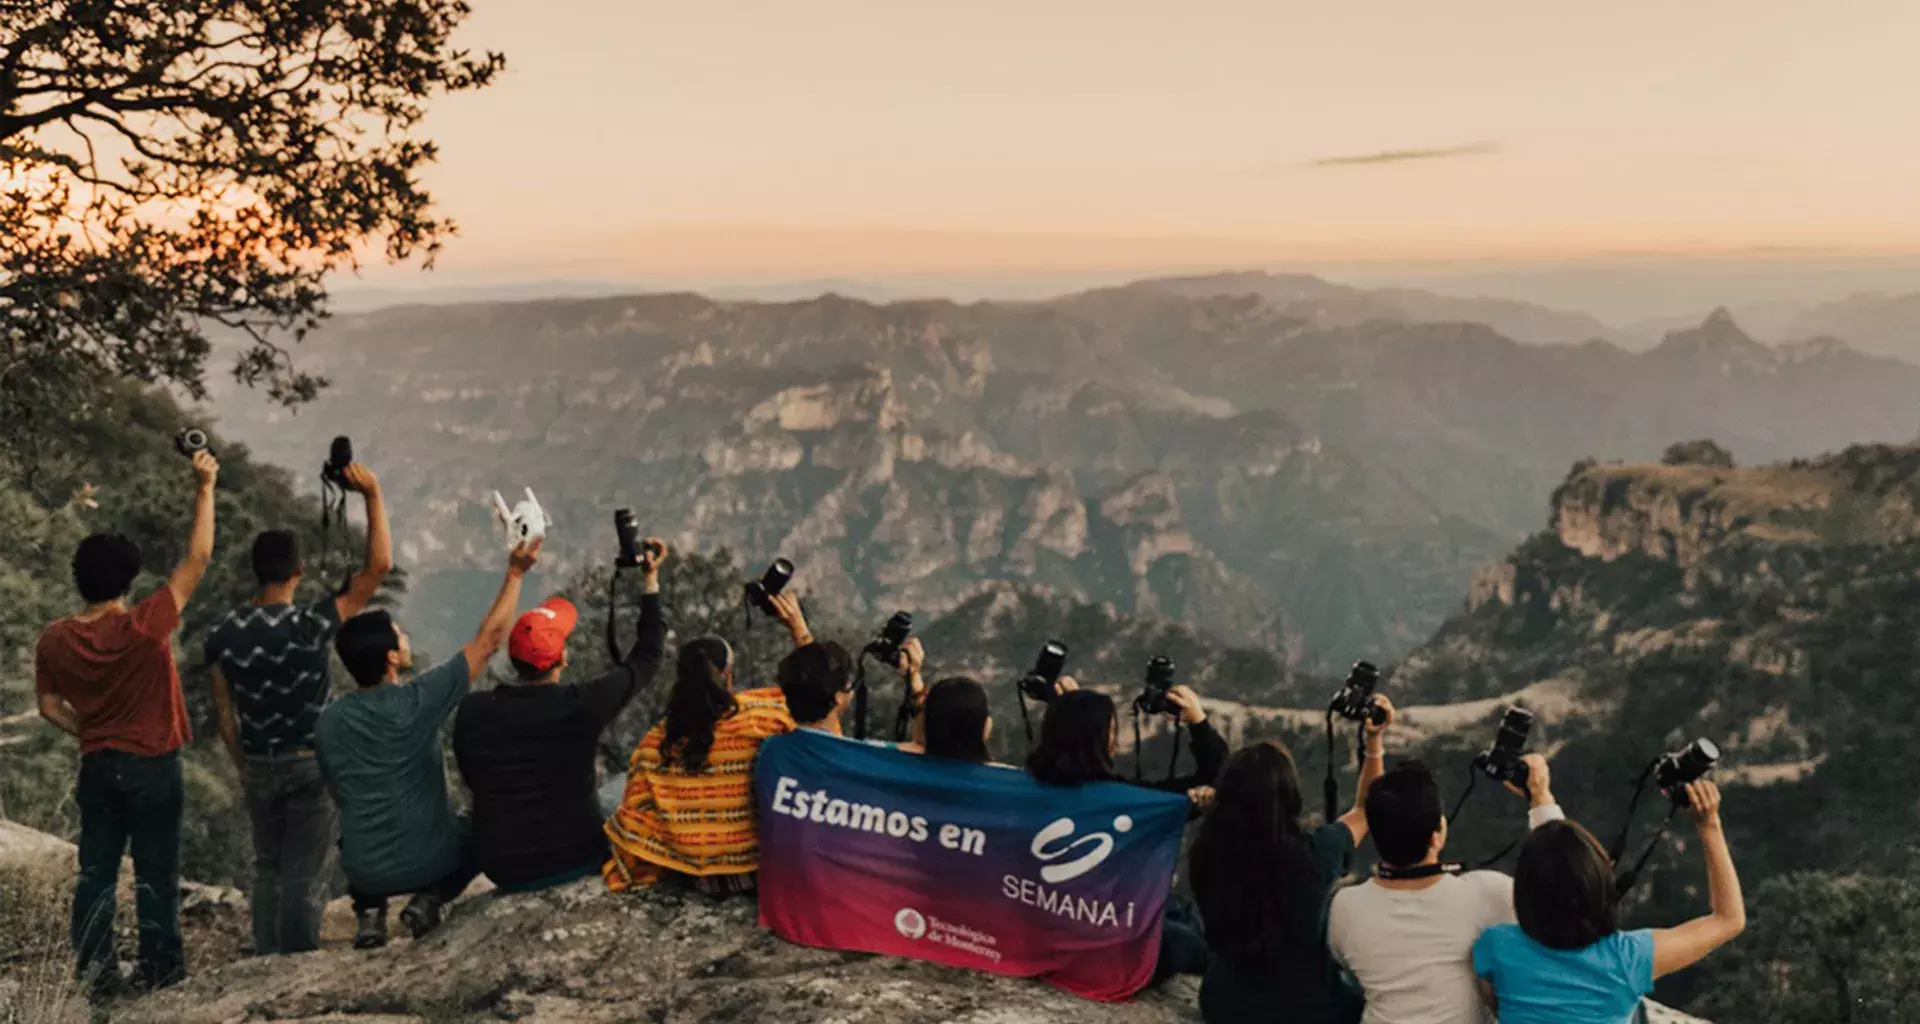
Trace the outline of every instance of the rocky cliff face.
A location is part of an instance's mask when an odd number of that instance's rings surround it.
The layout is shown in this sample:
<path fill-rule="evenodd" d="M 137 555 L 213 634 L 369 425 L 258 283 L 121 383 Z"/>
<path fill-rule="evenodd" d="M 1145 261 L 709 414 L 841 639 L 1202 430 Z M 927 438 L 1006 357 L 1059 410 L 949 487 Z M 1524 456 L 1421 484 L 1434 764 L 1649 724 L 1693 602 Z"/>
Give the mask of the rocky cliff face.
<path fill-rule="evenodd" d="M 534 486 L 556 522 L 547 564 L 561 574 L 606 557 L 613 508 L 634 506 L 647 526 L 682 543 L 731 547 L 750 563 L 782 553 L 800 562 L 812 593 L 873 617 L 907 605 L 932 615 L 981 583 L 1019 581 L 1142 614 L 1167 615 L 1249 643 L 1288 643 L 1288 657 L 1323 669 L 1417 644 L 1437 626 L 1480 566 L 1537 523 L 1540 503 L 1568 462 L 1588 454 L 1651 456 L 1675 436 L 1717 436 L 1749 459 L 1910 432 L 1920 371 L 1835 350 L 1785 352 L 1754 344 L 1723 316 L 1639 356 L 1600 342 L 1568 348 L 1521 345 L 1484 326 L 1405 313 L 1390 318 L 1304 315 L 1285 280 L 1154 283 L 1033 304 L 863 303 L 835 297 L 780 305 L 716 302 L 689 295 L 395 309 L 339 319 L 302 348 L 302 361 L 336 382 L 320 402 L 292 417 L 239 395 L 221 402 L 225 430 L 285 465 L 317 465 L 332 434 L 346 430 L 389 481 L 401 562 L 417 572 L 409 612 L 430 648 L 459 642 L 484 598 L 468 575 L 494 571 L 499 543 L 488 522 L 487 491 Z"/>

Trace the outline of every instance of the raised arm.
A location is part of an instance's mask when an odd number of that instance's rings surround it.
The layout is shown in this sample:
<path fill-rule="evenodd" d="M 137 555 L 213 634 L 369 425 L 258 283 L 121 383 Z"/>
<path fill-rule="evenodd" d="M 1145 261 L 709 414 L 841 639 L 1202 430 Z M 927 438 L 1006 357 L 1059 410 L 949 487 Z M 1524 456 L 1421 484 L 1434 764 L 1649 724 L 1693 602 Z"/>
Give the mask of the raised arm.
<path fill-rule="evenodd" d="M 215 534 L 215 486 L 219 468 L 217 460 L 209 451 L 204 450 L 194 453 L 192 465 L 197 484 L 193 522 L 185 556 L 170 574 L 167 585 L 179 610 L 184 611 L 192 595 L 212 562 Z"/>
<path fill-rule="evenodd" d="M 1699 779 L 1686 787 L 1706 863 L 1711 912 L 1675 928 L 1657 930 L 1653 933 L 1654 947 L 1653 976 L 1657 979 L 1689 967 L 1743 932 L 1746 924 L 1743 894 L 1719 817 L 1720 793 L 1715 783 Z"/>
<path fill-rule="evenodd" d="M 613 720 L 640 689 L 652 682 L 664 660 L 665 632 L 664 616 L 660 595 L 659 571 L 669 552 L 665 542 L 649 537 L 643 546 L 640 567 L 643 574 L 643 590 L 637 639 L 626 655 L 607 673 L 583 685 L 581 692 L 594 719 L 603 726 Z"/>
<path fill-rule="evenodd" d="M 1227 742 L 1209 722 L 1203 703 L 1195 691 L 1184 685 L 1170 688 L 1167 699 L 1172 706 L 1171 714 L 1188 727 L 1195 764 L 1195 772 L 1161 787 L 1170 791 L 1183 792 L 1202 787 L 1211 787 L 1217 782 L 1229 754 Z"/>
<path fill-rule="evenodd" d="M 390 528 L 381 486 L 375 475 L 366 467 L 354 462 L 343 471 L 347 486 L 363 495 L 367 520 L 367 544 L 362 569 L 351 580 L 346 591 L 336 598 L 337 618 L 343 622 L 363 611 L 376 595 L 393 566 Z"/>
<path fill-rule="evenodd" d="M 542 540 L 537 538 L 529 545 L 517 545 L 510 554 L 508 567 L 502 585 L 473 640 L 463 650 L 469 672 L 469 680 L 477 679 L 505 641 L 512 625 L 524 577 L 537 563 Z"/>
<path fill-rule="evenodd" d="M 1364 807 L 1367 794 L 1373 782 L 1384 773 L 1384 735 L 1394 722 L 1396 712 L 1390 700 L 1383 695 L 1376 695 L 1374 699 L 1379 706 L 1385 709 L 1385 721 L 1376 727 L 1370 719 L 1364 724 L 1365 749 L 1353 807 L 1338 819 L 1351 833 L 1356 847 L 1365 840 L 1368 830 Z"/>
<path fill-rule="evenodd" d="M 798 597 L 790 592 L 784 592 L 770 597 L 776 620 L 788 628 L 795 648 L 802 647 L 813 642 L 814 638 L 811 633 Z"/>

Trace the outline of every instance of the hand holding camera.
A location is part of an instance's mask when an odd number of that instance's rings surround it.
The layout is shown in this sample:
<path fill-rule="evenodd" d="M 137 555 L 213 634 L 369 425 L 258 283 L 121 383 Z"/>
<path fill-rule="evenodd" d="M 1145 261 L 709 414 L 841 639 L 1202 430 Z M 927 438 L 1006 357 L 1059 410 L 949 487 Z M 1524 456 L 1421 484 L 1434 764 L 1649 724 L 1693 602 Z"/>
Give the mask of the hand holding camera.
<path fill-rule="evenodd" d="M 1206 713 L 1200 698 L 1191 688 L 1185 685 L 1174 685 L 1167 690 L 1166 702 L 1170 707 L 1168 714 L 1177 717 L 1180 722 L 1192 726 L 1205 721 Z"/>
<path fill-rule="evenodd" d="M 1664 755 L 1655 763 L 1654 776 L 1657 785 L 1679 807 L 1690 807 L 1693 795 L 1692 784 L 1714 768 L 1721 755 L 1718 746 L 1711 739 L 1699 738 L 1680 751 Z"/>
<path fill-rule="evenodd" d="M 192 453 L 192 467 L 199 488 L 205 490 L 211 489 L 215 486 L 219 470 L 219 464 L 209 449 L 203 447 Z"/>
<path fill-rule="evenodd" d="M 1530 807 L 1540 807 L 1557 803 L 1551 791 L 1551 772 L 1549 763 L 1543 754 L 1531 753 L 1521 759 L 1523 785 L 1506 784 L 1509 790 L 1528 799 Z"/>
<path fill-rule="evenodd" d="M 910 612 L 900 611 L 894 614 L 882 628 L 879 636 L 866 647 L 865 652 L 884 664 L 906 673 L 904 662 L 904 648 L 910 642 L 913 618 Z"/>
<path fill-rule="evenodd" d="M 1171 714 L 1175 711 L 1168 698 L 1169 691 L 1175 684 L 1175 663 L 1165 656 L 1155 656 L 1149 661 L 1142 693 L 1136 697 L 1133 706 L 1138 713 L 1146 715 Z"/>
<path fill-rule="evenodd" d="M 1397 712 L 1390 699 L 1384 695 L 1376 694 L 1371 698 L 1369 715 L 1362 726 L 1371 748 L 1379 744 L 1386 730 L 1394 723 Z"/>
<path fill-rule="evenodd" d="M 901 646 L 899 670 L 916 701 L 925 689 L 922 674 L 925 658 L 924 646 L 918 638 L 910 638 Z"/>
<path fill-rule="evenodd" d="M 1049 640 L 1043 647 L 1032 670 L 1019 681 L 1019 691 L 1030 699 L 1045 703 L 1066 689 L 1060 684 L 1071 681 L 1062 677 L 1068 651 L 1065 645 L 1055 640 Z"/>
<path fill-rule="evenodd" d="M 1331 712 L 1348 721 L 1370 722 L 1374 729 L 1384 728 L 1389 712 L 1388 707 L 1381 706 L 1375 692 L 1379 679 L 1379 669 L 1369 662 L 1363 660 L 1355 662 L 1340 690 L 1336 693 L 1329 706 Z"/>
<path fill-rule="evenodd" d="M 747 602 L 771 617 L 779 618 L 771 599 L 781 594 L 794 576 L 794 564 L 783 557 L 775 559 L 760 579 L 746 584 L 745 593 Z"/>
<path fill-rule="evenodd" d="M 1722 795 L 1715 782 L 1702 778 L 1686 784 L 1684 788 L 1686 799 L 1683 805 L 1689 808 L 1699 831 L 1703 833 L 1721 829 L 1719 810 Z"/>
<path fill-rule="evenodd" d="M 376 475 L 364 465 L 356 462 L 345 467 L 340 477 L 342 485 L 347 489 L 365 495 L 372 495 L 379 491 L 380 485 Z"/>

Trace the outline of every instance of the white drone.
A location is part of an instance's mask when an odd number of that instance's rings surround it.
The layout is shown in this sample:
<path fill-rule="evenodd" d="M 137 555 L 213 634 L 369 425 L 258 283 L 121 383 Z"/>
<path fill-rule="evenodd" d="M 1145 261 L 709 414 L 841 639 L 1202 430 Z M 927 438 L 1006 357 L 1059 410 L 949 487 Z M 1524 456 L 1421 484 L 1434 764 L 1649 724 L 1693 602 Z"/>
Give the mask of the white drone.
<path fill-rule="evenodd" d="M 496 521 L 505 529 L 510 549 L 545 537 L 548 523 L 545 513 L 530 487 L 525 489 L 525 499 L 511 509 L 497 490 L 492 493 Z"/>

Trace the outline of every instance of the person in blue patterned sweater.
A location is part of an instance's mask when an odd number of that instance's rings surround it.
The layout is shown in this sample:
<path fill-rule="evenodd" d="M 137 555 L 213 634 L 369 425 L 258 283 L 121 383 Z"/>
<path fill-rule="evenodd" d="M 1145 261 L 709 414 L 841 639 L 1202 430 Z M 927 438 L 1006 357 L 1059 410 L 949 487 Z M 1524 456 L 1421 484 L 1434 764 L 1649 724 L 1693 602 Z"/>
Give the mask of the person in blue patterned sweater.
<path fill-rule="evenodd" d="M 286 954 L 316 949 L 332 857 L 337 845 L 337 814 L 315 756 L 314 727 L 331 694 L 330 642 L 342 622 L 361 612 L 375 596 L 392 567 L 389 527 L 380 484 L 372 472 L 356 462 L 344 471 L 346 486 L 364 497 L 368 526 L 364 564 L 343 592 L 306 603 L 294 600 L 306 569 L 296 535 L 286 530 L 263 531 L 252 544 L 252 564 L 261 589 L 252 604 L 233 610 L 210 630 L 204 643 L 222 739 L 241 774 L 252 828 L 255 857 L 251 901 L 254 948 L 257 955 Z"/>

